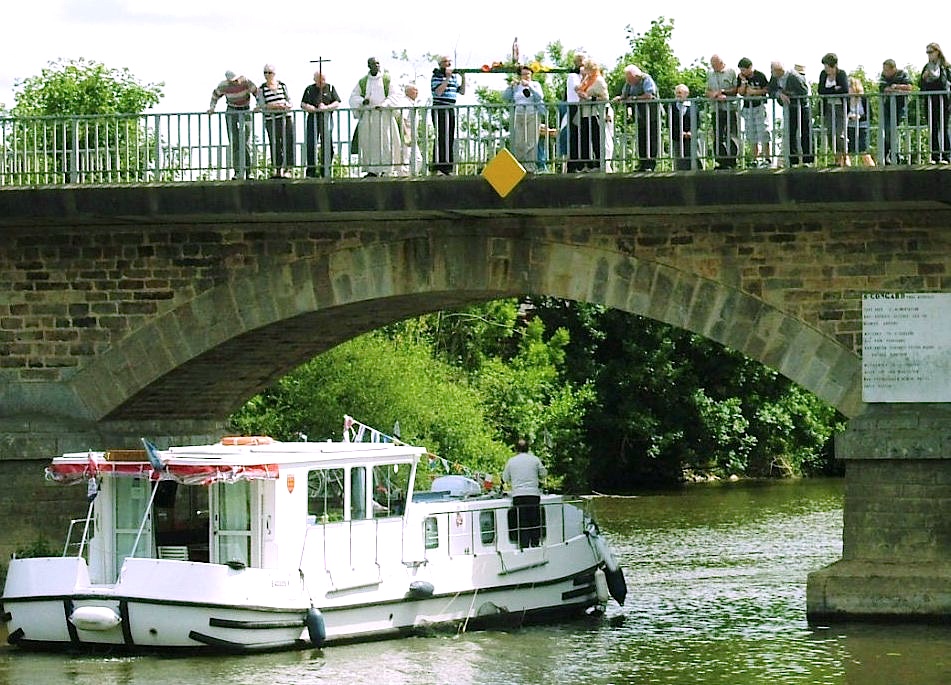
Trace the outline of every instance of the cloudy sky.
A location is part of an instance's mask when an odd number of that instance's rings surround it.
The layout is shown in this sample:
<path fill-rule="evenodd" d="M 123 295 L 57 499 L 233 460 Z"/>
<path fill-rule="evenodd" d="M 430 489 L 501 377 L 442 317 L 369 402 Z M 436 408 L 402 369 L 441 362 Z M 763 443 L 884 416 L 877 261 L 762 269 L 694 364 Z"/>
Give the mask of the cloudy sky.
<path fill-rule="evenodd" d="M 227 0 L 31 0 L 4 5 L 5 36 L 0 43 L 0 102 L 13 106 L 14 80 L 38 74 L 51 60 L 85 57 L 115 68 L 127 67 L 141 82 L 164 82 L 164 97 L 157 112 L 204 111 L 211 91 L 228 68 L 261 82 L 263 63 L 272 62 L 296 101 L 311 81 L 317 57 L 332 60 L 323 67 L 344 100 L 366 69 L 366 57 L 375 55 L 395 78 L 427 83 L 433 64 L 422 59 L 425 54 L 447 53 L 456 57 L 457 66 L 475 67 L 508 57 L 516 36 L 523 56 L 543 49 L 547 43 L 559 39 L 568 50 L 581 48 L 609 67 L 629 49 L 627 26 L 643 34 L 660 15 L 674 19 L 673 50 L 684 66 L 718 52 L 730 66 L 746 55 L 765 73 L 772 59 L 805 65 L 810 80 L 818 78 L 822 55 L 833 50 L 846 71 L 861 65 L 876 76 L 885 57 L 920 68 L 925 59 L 924 46 L 933 40 L 944 45 L 951 55 L 951 2 L 890 4 L 887 12 L 866 3 L 830 3 L 826 0 L 741 4 L 693 0 L 664 3 L 602 3 L 592 6 L 558 1 L 534 4 L 483 0 L 473 3 L 417 3 L 382 0 L 344 3 L 315 0 Z M 479 76 L 474 83 L 503 88 L 503 76 Z M 413 60 L 399 64 L 391 55 L 405 51 Z M 618 5 L 630 7 L 622 12 L 610 9 Z"/>

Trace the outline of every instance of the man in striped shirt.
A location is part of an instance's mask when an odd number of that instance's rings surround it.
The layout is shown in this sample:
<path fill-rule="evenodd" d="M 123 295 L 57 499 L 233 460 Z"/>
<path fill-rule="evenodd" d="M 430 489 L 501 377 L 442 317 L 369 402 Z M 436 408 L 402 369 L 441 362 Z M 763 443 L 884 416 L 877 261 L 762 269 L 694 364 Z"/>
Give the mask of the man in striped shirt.
<path fill-rule="evenodd" d="M 238 76 L 229 69 L 225 74 L 225 79 L 219 83 L 212 93 L 208 114 L 214 113 L 218 100 L 224 95 L 227 105 L 225 114 L 230 144 L 231 162 L 235 172 L 235 179 L 244 179 L 249 177 L 251 168 L 251 149 L 250 145 L 251 131 L 250 101 L 252 96 L 257 94 L 257 86 L 244 76 Z"/>
<path fill-rule="evenodd" d="M 439 56 L 438 61 L 438 68 L 434 69 L 431 81 L 432 98 L 433 102 L 432 117 L 436 132 L 436 142 L 433 154 L 433 170 L 446 175 L 452 174 L 454 165 L 454 153 L 456 118 L 455 108 L 458 95 L 465 94 L 465 75 L 459 75 L 453 72 L 451 59 L 447 56 Z"/>

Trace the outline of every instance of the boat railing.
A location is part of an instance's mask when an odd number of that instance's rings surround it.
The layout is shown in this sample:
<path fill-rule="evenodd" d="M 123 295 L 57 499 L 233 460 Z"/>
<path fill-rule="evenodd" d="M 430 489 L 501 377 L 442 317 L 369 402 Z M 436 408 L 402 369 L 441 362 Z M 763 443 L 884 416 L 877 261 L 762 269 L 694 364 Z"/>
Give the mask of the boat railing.
<path fill-rule="evenodd" d="M 519 521 L 516 513 L 515 526 L 511 526 L 508 512 L 516 510 L 510 498 L 496 500 L 491 506 L 468 510 L 473 519 L 464 535 L 468 534 L 468 549 L 498 552 L 510 549 L 510 543 L 520 548 L 520 532 Z M 570 524 L 566 513 L 571 506 L 584 512 L 583 501 L 572 499 L 546 503 L 544 499 L 540 504 L 541 514 L 539 525 L 541 529 L 539 546 L 546 547 L 554 536 L 557 544 L 561 544 L 576 534 L 584 534 L 584 515 L 580 518 L 575 530 L 569 530 Z M 481 515 L 485 512 L 492 512 L 491 543 L 488 539 L 490 530 L 486 529 Z M 501 511 L 505 513 L 501 519 L 496 513 Z M 455 515 L 447 511 L 449 516 Z M 450 549 L 454 546 L 450 543 Z"/>
<path fill-rule="evenodd" d="M 63 557 L 70 556 L 70 549 L 74 547 L 77 551 L 76 556 L 82 556 L 85 550 L 86 536 L 91 519 L 87 516 L 82 518 L 74 519 L 70 520 L 62 555 Z M 77 541 L 73 542 L 73 537 L 74 531 L 79 524 L 82 524 L 82 537 Z"/>

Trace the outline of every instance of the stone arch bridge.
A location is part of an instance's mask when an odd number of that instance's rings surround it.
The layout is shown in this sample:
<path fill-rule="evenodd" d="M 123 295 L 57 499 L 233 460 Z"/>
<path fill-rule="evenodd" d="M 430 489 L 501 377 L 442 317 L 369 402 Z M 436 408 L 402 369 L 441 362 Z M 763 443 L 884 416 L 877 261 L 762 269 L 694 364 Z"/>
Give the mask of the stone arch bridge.
<path fill-rule="evenodd" d="M 814 618 L 888 616 L 947 619 L 951 614 L 951 413 L 945 405 L 865 405 L 861 393 L 861 294 L 868 292 L 951 292 L 951 169 L 889 169 L 692 174 L 531 177 L 503 200 L 480 178 L 385 180 L 337 183 L 288 181 L 0 190 L 0 469 L 70 450 L 129 444 L 146 434 L 166 443 L 218 438 L 228 413 L 303 361 L 361 333 L 410 316 L 485 300 L 530 293 L 587 301 L 651 317 L 716 340 L 781 372 L 840 409 L 851 421 L 836 445 L 847 465 L 843 560 L 809 577 L 809 612 Z"/>

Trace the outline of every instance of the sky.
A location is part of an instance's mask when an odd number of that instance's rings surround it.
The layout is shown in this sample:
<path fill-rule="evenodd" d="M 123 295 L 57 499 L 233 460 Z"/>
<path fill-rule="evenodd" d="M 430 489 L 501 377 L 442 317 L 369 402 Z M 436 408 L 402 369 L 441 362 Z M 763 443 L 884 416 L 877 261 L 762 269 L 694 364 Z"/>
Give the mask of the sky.
<path fill-rule="evenodd" d="M 116 69 L 127 68 L 141 83 L 164 83 L 162 101 L 152 112 L 199 112 L 207 109 L 211 92 L 229 68 L 261 83 L 263 64 L 272 62 L 296 104 L 317 68 L 310 60 L 325 58 L 324 71 L 345 102 L 366 68 L 366 59 L 374 55 L 397 82 L 416 80 L 426 93 L 433 64 L 423 56 L 444 53 L 454 57 L 457 66 L 477 68 L 486 63 L 508 60 L 516 37 L 522 55 L 533 55 L 557 39 L 567 49 L 582 49 L 610 69 L 630 47 L 628 25 L 637 34 L 647 33 L 652 21 L 662 16 L 674 21 L 672 49 L 684 67 L 718 53 L 730 67 L 746 55 L 766 74 L 771 60 L 804 65 L 810 81 L 818 79 L 823 54 L 834 51 L 846 72 L 862 64 L 869 75 L 877 76 L 884 58 L 894 58 L 899 66 L 924 64 L 926 43 L 939 42 L 951 56 L 951 2 L 890 6 L 887 14 L 867 3 L 830 3 L 826 0 L 799 0 L 794 3 L 732 4 L 707 0 L 679 0 L 675 3 L 615 3 L 629 8 L 619 11 L 602 2 L 595 8 L 556 0 L 540 5 L 483 0 L 473 3 L 413 3 L 396 0 L 365 0 L 359 4 L 323 0 L 139 0 L 33 0 L 4 5 L 5 36 L 0 43 L 0 103 L 13 107 L 16 80 L 36 75 L 53 60 L 86 58 Z M 502 75 L 476 75 L 468 84 L 502 89 L 505 84 Z M 392 54 L 405 52 L 413 61 L 400 63 Z"/>

